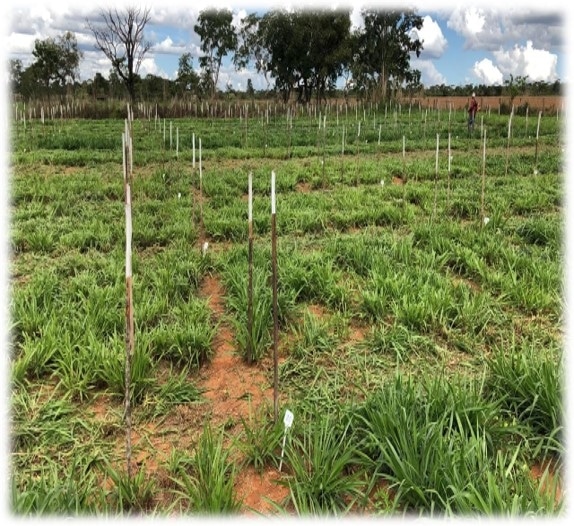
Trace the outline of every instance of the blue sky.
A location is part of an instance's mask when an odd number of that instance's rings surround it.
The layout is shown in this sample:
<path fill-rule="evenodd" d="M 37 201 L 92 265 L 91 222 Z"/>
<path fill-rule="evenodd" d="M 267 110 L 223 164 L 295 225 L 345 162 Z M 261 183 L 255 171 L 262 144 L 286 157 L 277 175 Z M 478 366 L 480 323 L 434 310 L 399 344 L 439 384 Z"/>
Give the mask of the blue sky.
<path fill-rule="evenodd" d="M 511 75 L 528 75 L 529 80 L 568 81 L 566 53 L 566 31 L 568 15 L 564 4 L 551 0 L 544 2 L 544 9 L 539 9 L 536 3 L 522 2 L 519 8 L 499 7 L 501 2 L 480 2 L 476 4 L 444 2 L 419 2 L 398 4 L 380 1 L 373 3 L 381 7 L 413 7 L 425 19 L 419 38 L 424 39 L 424 49 L 419 59 L 413 58 L 411 64 L 422 72 L 422 80 L 425 85 L 501 84 Z M 93 37 L 87 27 L 86 20 L 99 21 L 98 8 L 67 0 L 55 2 L 8 1 L 8 11 L 6 50 L 8 58 L 19 58 L 27 66 L 33 59 L 31 54 L 35 40 L 58 36 L 69 30 L 74 32 L 84 56 L 80 69 L 81 79 L 92 78 L 97 71 L 107 77 L 110 65 L 103 55 L 95 50 Z M 231 8 L 237 24 L 243 15 L 256 11 L 261 13 L 279 5 L 261 0 L 191 3 L 178 0 L 164 1 L 150 0 L 146 5 L 151 8 L 151 20 L 145 36 L 154 44 L 139 72 L 143 76 L 149 73 L 168 78 L 175 78 L 179 56 L 189 51 L 192 55 L 194 67 L 199 68 L 200 40 L 193 30 L 199 11 L 209 6 Z M 219 87 L 223 88 L 229 83 L 236 89 L 244 89 L 250 77 L 256 89 L 266 87 L 265 80 L 251 68 L 241 71 L 235 71 L 228 56 L 221 70 Z M 360 24 L 360 9 L 366 2 L 353 1 L 337 4 L 320 2 L 301 4 L 296 2 L 279 4 L 283 7 L 303 5 L 313 7 L 352 7 L 352 23 Z M 127 5 L 121 2 L 112 4 L 121 7 Z"/>

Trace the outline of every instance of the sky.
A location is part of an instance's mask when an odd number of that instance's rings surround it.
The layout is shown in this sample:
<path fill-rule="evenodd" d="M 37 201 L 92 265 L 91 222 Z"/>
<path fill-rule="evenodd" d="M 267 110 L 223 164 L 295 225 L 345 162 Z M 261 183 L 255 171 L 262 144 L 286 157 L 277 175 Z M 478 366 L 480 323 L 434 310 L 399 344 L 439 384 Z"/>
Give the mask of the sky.
<path fill-rule="evenodd" d="M 519 7 L 507 7 L 501 2 L 464 3 L 423 1 L 399 4 L 379 0 L 370 5 L 385 7 L 413 7 L 423 19 L 423 26 L 416 36 L 423 41 L 423 50 L 419 58 L 413 55 L 411 65 L 421 71 L 424 86 L 482 84 L 501 85 L 511 76 L 527 76 L 529 81 L 568 82 L 566 30 L 568 15 L 565 2 L 550 0 L 543 2 L 521 2 Z M 149 0 L 137 5 L 150 7 L 151 18 L 144 35 L 153 44 L 139 71 L 142 77 L 152 74 L 171 79 L 176 78 L 179 58 L 185 53 L 191 53 L 194 67 L 199 71 L 200 39 L 193 29 L 200 11 L 207 7 L 228 8 L 232 10 L 235 24 L 239 24 L 242 17 L 253 12 L 262 13 L 276 7 L 310 6 L 319 8 L 350 7 L 353 27 L 361 27 L 360 10 L 368 4 L 359 0 L 350 0 L 346 2 L 286 3 L 279 4 L 262 0 L 195 2 Z M 120 0 L 110 4 L 81 3 L 76 1 L 8 1 L 5 53 L 8 59 L 20 59 L 26 67 L 33 61 L 34 40 L 63 35 L 67 31 L 74 32 L 83 57 L 80 66 L 80 80 L 92 79 L 97 72 L 108 78 L 111 65 L 103 54 L 95 49 L 93 36 L 87 26 L 87 20 L 97 23 L 101 19 L 98 9 L 110 6 L 126 7 L 126 3 Z M 223 90 L 229 83 L 235 90 L 245 90 L 249 78 L 255 89 L 267 89 L 266 80 L 251 67 L 236 72 L 229 55 L 223 62 L 218 85 Z"/>

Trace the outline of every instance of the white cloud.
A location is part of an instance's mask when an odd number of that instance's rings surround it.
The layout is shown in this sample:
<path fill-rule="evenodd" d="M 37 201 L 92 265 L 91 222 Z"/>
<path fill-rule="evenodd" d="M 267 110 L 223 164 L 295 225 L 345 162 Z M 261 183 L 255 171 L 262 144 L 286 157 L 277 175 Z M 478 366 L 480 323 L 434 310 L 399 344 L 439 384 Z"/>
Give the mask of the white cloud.
<path fill-rule="evenodd" d="M 457 7 L 452 13 L 447 22 L 447 26 L 455 31 L 468 38 L 482 31 L 486 22 L 486 18 L 484 10 L 480 8 L 474 7 L 467 8 Z"/>
<path fill-rule="evenodd" d="M 496 84 L 501 85 L 503 81 L 503 75 L 500 69 L 489 59 L 486 58 L 475 63 L 473 67 L 473 72 L 479 82 L 488 85 L 494 85 Z"/>
<path fill-rule="evenodd" d="M 160 68 L 158 66 L 155 61 L 152 57 L 144 58 L 141 64 L 139 72 L 140 77 L 144 78 L 149 74 L 164 78 L 168 78 L 168 75 Z"/>
<path fill-rule="evenodd" d="M 155 54 L 163 54 L 174 55 L 172 54 L 180 55 L 186 52 L 187 47 L 183 44 L 175 44 L 171 38 L 172 37 L 167 36 L 164 40 L 153 46 L 152 51 Z"/>
<path fill-rule="evenodd" d="M 446 84 L 446 77 L 437 70 L 434 62 L 430 60 L 425 60 L 418 58 L 412 58 L 410 62 L 412 69 L 418 69 L 421 73 L 421 81 L 423 85 L 428 86 Z"/>
<path fill-rule="evenodd" d="M 464 37 L 465 41 L 464 45 L 465 49 L 486 49 L 490 50 L 495 49 L 501 45 L 503 38 L 500 26 L 500 19 L 501 15 L 493 12 L 494 11 L 476 7 L 466 8 L 458 7 L 454 9 L 447 22 L 447 27 L 455 31 Z"/>
<path fill-rule="evenodd" d="M 555 8 L 548 7 L 538 8 L 521 6 L 517 7 L 492 6 L 488 7 L 456 7 L 448 17 L 447 26 L 462 36 L 465 40 L 464 47 L 468 49 L 477 49 L 494 51 L 501 47 L 505 47 L 515 42 L 531 40 L 536 48 L 548 49 L 552 47 L 561 46 L 565 43 L 563 34 L 564 16 Z"/>
<path fill-rule="evenodd" d="M 514 48 L 508 51 L 499 50 L 493 53 L 494 56 L 502 73 L 508 76 L 511 74 L 515 76 L 528 76 L 528 81 L 548 81 L 552 82 L 558 78 L 556 69 L 558 56 L 542 49 L 535 49 L 531 41 L 527 41 L 526 46 L 521 46 L 515 45 Z"/>
<path fill-rule="evenodd" d="M 31 52 L 34 47 L 34 43 L 35 39 L 39 39 L 42 37 L 38 34 L 31 34 L 15 33 L 11 33 L 7 39 L 7 45 L 12 54 L 17 55 L 23 54 L 26 55 L 30 55 L 25 62 L 31 62 L 32 59 Z"/>
<path fill-rule="evenodd" d="M 191 31 L 193 27 L 197 22 L 197 18 L 199 14 L 199 8 L 189 6 L 184 9 L 180 6 L 171 2 L 163 6 L 153 5 L 150 12 L 151 18 L 150 22 L 158 26 L 164 25 Z"/>
<path fill-rule="evenodd" d="M 485 25 L 486 19 L 481 9 L 475 7 L 471 7 L 466 11 L 465 16 L 465 24 L 468 32 L 472 34 L 476 34 L 482 32 Z"/>
<path fill-rule="evenodd" d="M 421 30 L 413 29 L 410 34 L 412 40 L 417 38 L 423 41 L 423 48 L 421 55 L 427 57 L 438 58 L 442 56 L 447 46 L 447 42 L 438 23 L 434 21 L 430 16 L 427 15 L 423 17 L 423 24 Z"/>

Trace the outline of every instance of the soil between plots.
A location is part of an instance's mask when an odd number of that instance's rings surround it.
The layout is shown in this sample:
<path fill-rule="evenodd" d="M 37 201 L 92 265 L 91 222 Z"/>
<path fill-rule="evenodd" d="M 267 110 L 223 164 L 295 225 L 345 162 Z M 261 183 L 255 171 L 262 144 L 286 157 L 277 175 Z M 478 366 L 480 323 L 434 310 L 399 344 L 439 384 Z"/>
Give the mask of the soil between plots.
<path fill-rule="evenodd" d="M 219 279 L 214 276 L 206 276 L 200 290 L 200 296 L 206 298 L 215 318 L 219 323 L 219 329 L 214 342 L 214 353 L 210 362 L 200 372 L 201 377 L 198 387 L 204 390 L 203 397 L 209 401 L 211 415 L 210 422 L 213 427 L 224 425 L 230 422 L 240 429 L 240 418 L 248 419 L 251 415 L 255 415 L 262 406 L 273 403 L 273 387 L 265 370 L 269 364 L 264 360 L 258 364 L 249 367 L 235 351 L 233 330 L 225 320 L 224 291 Z M 279 503 L 288 495 L 288 488 L 277 484 L 280 475 L 275 468 L 267 468 L 260 474 L 252 468 L 245 468 L 237 475 L 235 489 L 237 498 L 243 502 L 242 512 L 268 514 L 273 512 L 271 501 Z"/>

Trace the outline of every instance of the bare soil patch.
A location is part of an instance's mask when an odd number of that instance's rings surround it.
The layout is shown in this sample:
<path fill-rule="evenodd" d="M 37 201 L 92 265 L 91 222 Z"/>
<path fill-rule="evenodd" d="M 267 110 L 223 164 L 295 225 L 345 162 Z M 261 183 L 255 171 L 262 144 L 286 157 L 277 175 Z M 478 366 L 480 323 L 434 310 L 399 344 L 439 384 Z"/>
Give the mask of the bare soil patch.
<path fill-rule="evenodd" d="M 239 433 L 241 429 L 237 424 L 243 419 L 248 420 L 250 416 L 256 414 L 261 407 L 273 400 L 272 384 L 265 370 L 265 361 L 253 366 L 247 365 L 235 350 L 233 330 L 225 320 L 224 288 L 216 276 L 209 276 L 204 280 L 200 292 L 200 296 L 207 298 L 211 309 L 219 323 L 219 331 L 214 342 L 214 354 L 211 362 L 202 369 L 199 387 L 205 390 L 204 395 L 209 405 L 210 421 L 213 426 L 224 426 L 232 428 L 232 432 Z M 268 500 L 279 502 L 287 496 L 288 488 L 276 484 L 281 475 L 273 468 L 269 468 L 259 474 L 252 468 L 246 467 L 238 475 L 235 488 L 237 497 L 243 501 L 242 511 L 249 513 L 273 513 L 273 507 Z"/>

